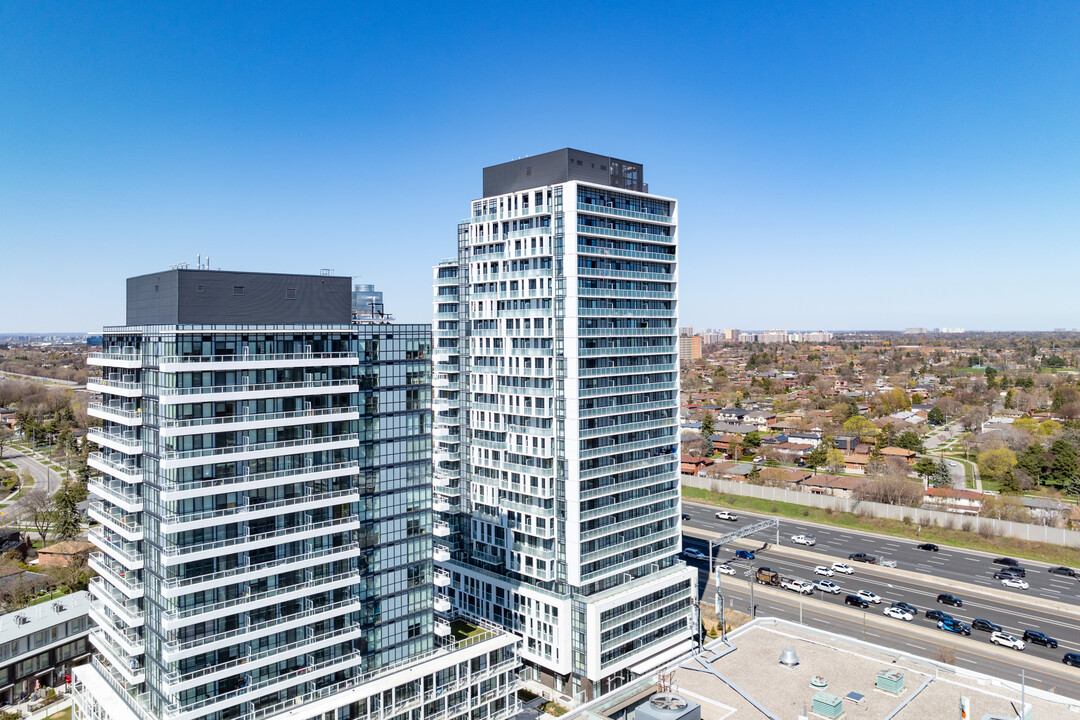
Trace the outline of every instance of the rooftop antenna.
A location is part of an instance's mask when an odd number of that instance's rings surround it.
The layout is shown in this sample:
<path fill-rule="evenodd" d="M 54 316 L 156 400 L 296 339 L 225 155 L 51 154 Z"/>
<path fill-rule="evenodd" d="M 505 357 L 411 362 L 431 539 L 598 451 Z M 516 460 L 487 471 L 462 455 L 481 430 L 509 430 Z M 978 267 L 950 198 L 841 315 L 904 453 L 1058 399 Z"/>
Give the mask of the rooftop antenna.
<path fill-rule="evenodd" d="M 197 267 L 200 271 L 202 269 L 201 254 L 197 254 Z"/>

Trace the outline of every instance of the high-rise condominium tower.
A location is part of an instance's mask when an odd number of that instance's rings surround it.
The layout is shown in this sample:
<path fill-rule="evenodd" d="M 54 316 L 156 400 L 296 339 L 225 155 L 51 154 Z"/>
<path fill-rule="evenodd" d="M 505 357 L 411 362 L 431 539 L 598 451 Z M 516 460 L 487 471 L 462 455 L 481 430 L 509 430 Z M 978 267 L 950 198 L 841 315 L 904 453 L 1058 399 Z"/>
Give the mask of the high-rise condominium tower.
<path fill-rule="evenodd" d="M 522 635 L 526 679 L 547 684 L 579 703 L 608 691 L 689 644 L 696 573 L 678 558 L 681 546 L 678 438 L 677 201 L 647 193 L 640 165 L 570 148 L 483 169 L 484 197 L 472 202 L 470 217 L 458 225 L 457 257 L 439 263 L 434 269 L 435 353 L 435 506 L 450 533 L 451 559 L 438 564 L 451 573 L 451 598 L 456 606 L 496 622 Z"/>
<path fill-rule="evenodd" d="M 76 717 L 98 720 L 293 720 L 506 718 L 515 712 L 516 639 L 478 619 L 453 618 L 435 588 L 449 583 L 445 575 L 434 576 L 431 501 L 430 329 L 427 325 L 351 324 L 349 278 L 188 270 L 171 271 L 129 279 L 127 326 L 105 329 L 104 350 L 89 361 L 103 368 L 103 377 L 89 383 L 102 397 L 89 411 L 104 422 L 89 435 L 102 449 L 89 462 L 101 475 L 90 484 L 95 543 L 91 641 L 99 654 L 76 675 Z"/>

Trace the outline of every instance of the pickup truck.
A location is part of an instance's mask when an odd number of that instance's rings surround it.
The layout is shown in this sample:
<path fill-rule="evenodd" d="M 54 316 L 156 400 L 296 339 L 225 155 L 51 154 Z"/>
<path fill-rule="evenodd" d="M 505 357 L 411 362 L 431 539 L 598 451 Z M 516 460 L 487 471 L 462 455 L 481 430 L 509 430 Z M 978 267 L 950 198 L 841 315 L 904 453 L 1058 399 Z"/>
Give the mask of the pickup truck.
<path fill-rule="evenodd" d="M 724 520 L 733 521 L 738 521 L 738 515 L 728 512 L 730 511 L 723 510 L 715 513 L 715 518 Z"/>
<path fill-rule="evenodd" d="M 755 579 L 759 584 L 774 585 L 780 585 L 781 581 L 781 576 L 777 573 L 768 568 L 763 567 L 758 569 L 755 575 Z"/>
<path fill-rule="evenodd" d="M 813 594 L 814 586 L 808 581 L 796 578 L 782 578 L 780 582 L 780 587 L 802 594 L 808 595 Z"/>
<path fill-rule="evenodd" d="M 849 554 L 849 560 L 854 561 L 870 563 L 876 563 L 877 558 L 868 554 L 859 552 L 860 553 L 853 553 Z"/>
<path fill-rule="evenodd" d="M 816 545 L 816 537 L 812 534 L 799 534 L 791 537 L 791 542 L 807 546 L 812 546 Z"/>

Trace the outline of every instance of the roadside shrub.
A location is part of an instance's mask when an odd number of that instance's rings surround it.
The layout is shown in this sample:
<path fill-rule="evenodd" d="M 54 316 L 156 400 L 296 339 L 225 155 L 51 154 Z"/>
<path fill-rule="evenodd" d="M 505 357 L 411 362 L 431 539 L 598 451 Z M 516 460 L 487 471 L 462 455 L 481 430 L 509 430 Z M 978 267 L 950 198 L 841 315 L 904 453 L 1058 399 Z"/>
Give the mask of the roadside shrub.
<path fill-rule="evenodd" d="M 938 661 L 949 664 L 955 664 L 955 650 L 951 646 L 943 645 L 939 647 L 936 658 Z"/>
<path fill-rule="evenodd" d="M 810 514 L 809 508 L 804 508 L 802 511 L 802 515 L 807 518 Z"/>
<path fill-rule="evenodd" d="M 974 529 L 974 523 L 970 520 L 964 520 L 961 525 L 961 530 L 965 532 L 972 532 Z"/>
<path fill-rule="evenodd" d="M 996 537 L 996 532 L 990 523 L 984 523 L 979 526 L 978 534 L 982 537 L 986 539 L 990 539 Z"/>
<path fill-rule="evenodd" d="M 910 526 L 913 522 L 913 521 L 912 517 L 908 515 L 904 515 L 902 519 L 902 522 L 906 525 Z"/>

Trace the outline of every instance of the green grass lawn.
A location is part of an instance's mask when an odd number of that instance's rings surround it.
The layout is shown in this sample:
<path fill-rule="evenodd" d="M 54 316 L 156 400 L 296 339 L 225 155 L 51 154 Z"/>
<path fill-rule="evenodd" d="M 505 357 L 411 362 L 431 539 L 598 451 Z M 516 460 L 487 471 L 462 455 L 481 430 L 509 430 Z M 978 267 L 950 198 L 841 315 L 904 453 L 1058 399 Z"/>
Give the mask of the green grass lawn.
<path fill-rule="evenodd" d="M 459 641 L 465 640 L 469 638 L 477 636 L 485 632 L 485 629 L 465 620 L 458 619 L 451 622 L 451 631 L 454 640 Z"/>
<path fill-rule="evenodd" d="M 45 720 L 72 720 L 72 706 L 70 705 L 64 709 L 46 717 Z"/>
<path fill-rule="evenodd" d="M 827 525 L 937 543 L 943 545 L 1008 555 L 1055 564 L 1080 566 L 1080 549 L 1052 544 L 997 536 L 985 537 L 975 532 L 962 529 L 966 520 L 973 526 L 974 520 L 956 517 L 957 530 L 934 526 L 924 526 L 918 535 L 914 525 L 900 521 L 865 517 L 855 514 L 743 496 L 723 494 L 697 488 L 682 487 L 682 496 L 686 500 L 788 518 L 815 522 Z"/>

